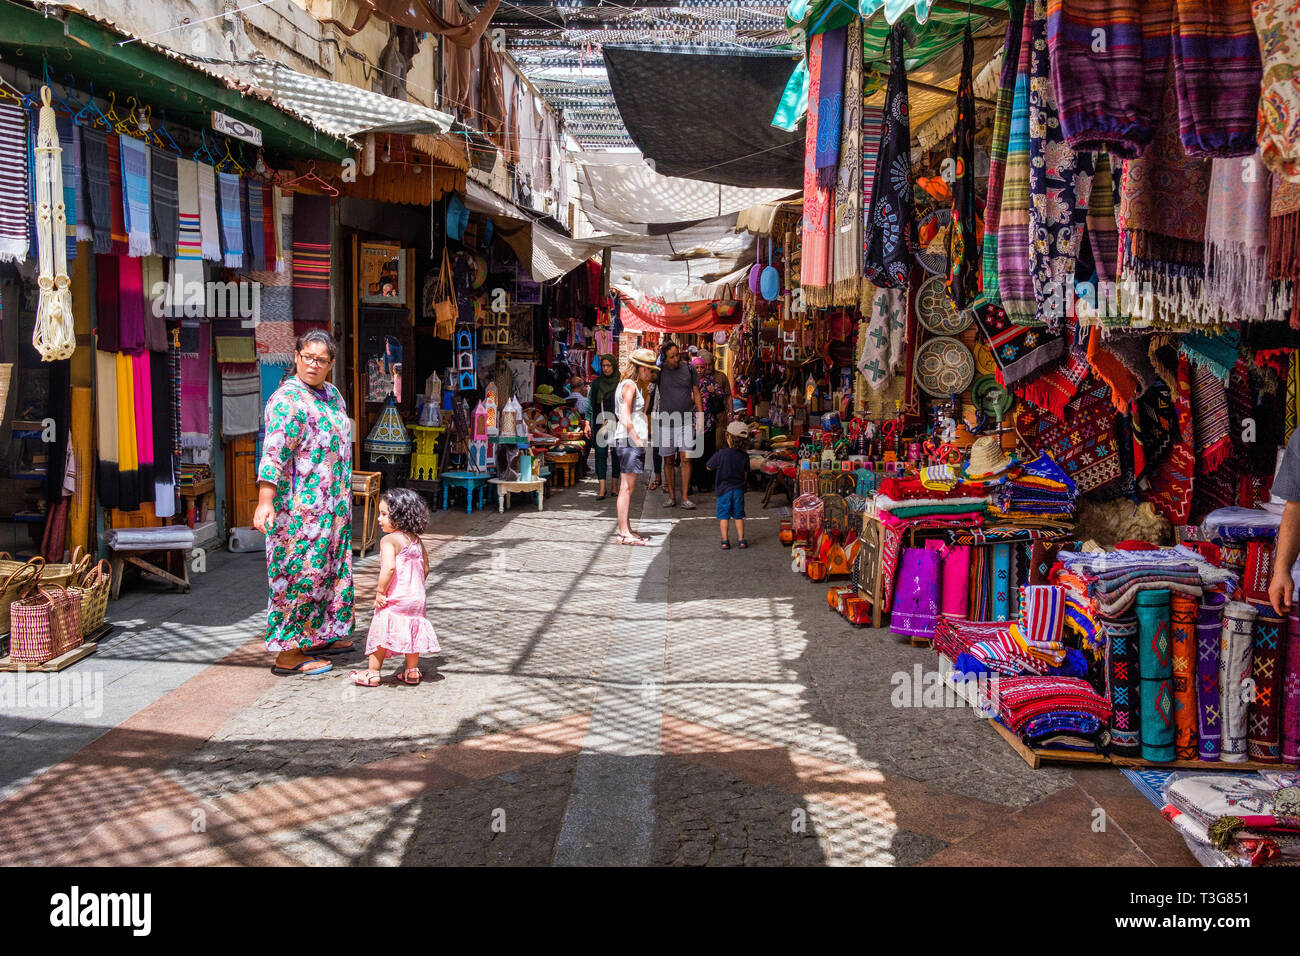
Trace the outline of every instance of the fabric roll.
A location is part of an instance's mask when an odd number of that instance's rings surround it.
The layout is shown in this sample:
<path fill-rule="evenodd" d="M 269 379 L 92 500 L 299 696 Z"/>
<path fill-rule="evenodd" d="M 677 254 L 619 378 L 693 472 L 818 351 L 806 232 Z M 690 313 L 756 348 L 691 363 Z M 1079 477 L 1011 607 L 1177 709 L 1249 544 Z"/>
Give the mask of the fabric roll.
<path fill-rule="evenodd" d="M 1143 759 L 1155 762 L 1166 762 L 1175 759 L 1175 731 L 1174 727 L 1170 624 L 1170 591 L 1165 589 L 1139 591 L 1134 605 L 1138 621 L 1138 660 L 1140 683 L 1141 754 Z"/>
<path fill-rule="evenodd" d="M 990 154 L 989 173 L 985 205 L 985 222 L 982 255 L 982 290 L 985 299 L 994 304 L 1000 304 L 997 267 L 998 259 L 998 236 L 1001 212 L 1001 203 L 1021 42 L 1024 0 L 1010 0 L 999 86 L 996 101 Z"/>
<path fill-rule="evenodd" d="M 82 145 L 82 176 L 94 252 L 106 256 L 112 249 L 112 216 L 107 135 L 104 131 L 90 127 L 85 127 L 81 129 Z"/>
<path fill-rule="evenodd" d="M 880 145 L 870 207 L 864 226 L 864 276 L 875 285 L 884 288 L 905 288 L 908 284 L 917 239 L 911 167 L 911 139 L 908 100 L 908 89 L 904 53 L 904 24 L 894 25 L 889 35 L 890 69 L 886 92 L 885 123 Z"/>
<path fill-rule="evenodd" d="M 195 162 L 198 196 L 202 259 L 210 261 L 222 262 L 221 224 L 217 204 L 216 172 L 213 166 L 205 163 Z"/>
<path fill-rule="evenodd" d="M 992 605 L 993 621 L 1006 621 L 1010 619 L 1010 544 L 997 544 L 992 547 Z"/>
<path fill-rule="evenodd" d="M 1250 156 L 1257 148 L 1257 119 L 1263 73 L 1260 50 L 1251 15 L 1251 0 L 1176 0 L 1173 48 L 1182 146 L 1189 156 Z"/>
<path fill-rule="evenodd" d="M 940 610 L 940 598 L 939 591 L 941 584 L 940 557 L 936 550 L 921 548 L 909 548 L 903 550 L 893 605 L 890 616 L 890 631 L 896 635 L 923 637 L 933 637 Z"/>
<path fill-rule="evenodd" d="M 1283 657 L 1283 682 L 1281 732 L 1281 761 L 1290 764 L 1300 764 L 1300 606 L 1294 605 L 1287 619 L 1286 642 Z"/>
<path fill-rule="evenodd" d="M 15 101 L 8 99 L 0 101 L 0 261 L 22 262 L 27 258 L 30 247 L 30 233 L 28 219 L 29 198 L 31 186 L 29 180 L 27 114 Z"/>
<path fill-rule="evenodd" d="M 1247 753 L 1250 759 L 1262 763 L 1278 763 L 1281 759 L 1281 719 L 1283 686 L 1284 646 L 1287 630 L 1286 618 L 1279 616 L 1267 602 L 1254 604 L 1257 613 L 1252 629 L 1252 651 L 1250 673 L 1254 682 L 1253 695 L 1248 695 L 1247 719 Z"/>
<path fill-rule="evenodd" d="M 1199 607 L 1196 629 L 1196 685 L 1198 722 L 1197 731 L 1198 758 L 1203 761 L 1219 761 L 1222 740 L 1222 709 L 1219 682 L 1220 650 L 1223 631 L 1223 612 L 1227 601 L 1223 594 L 1210 592 L 1203 595 Z"/>
<path fill-rule="evenodd" d="M 1222 728 L 1222 745 L 1220 759 L 1224 762 L 1245 762 L 1247 758 L 1247 729 L 1248 705 L 1243 696 L 1245 691 L 1244 682 L 1250 671 L 1254 622 L 1257 610 L 1249 604 L 1233 601 L 1225 605 L 1220 650 L 1219 681 L 1220 689 L 1220 709 Z"/>
<path fill-rule="evenodd" d="M 115 358 L 115 381 L 117 392 L 117 411 L 119 471 L 119 508 L 125 511 L 133 511 L 139 508 L 141 500 L 141 490 L 139 477 L 135 426 L 136 416 L 133 368 L 130 354 L 119 352 Z"/>
<path fill-rule="evenodd" d="M 840 134 L 843 117 L 844 83 L 847 42 L 847 25 L 825 31 L 820 66 L 820 87 L 817 101 L 818 115 L 815 163 L 818 188 L 834 189 L 839 161 Z"/>
<path fill-rule="evenodd" d="M 998 289 L 1002 308 L 1011 324 L 1021 325 L 1034 322 L 1036 314 L 1029 244 L 1030 173 L 1029 110 L 1030 57 L 1033 40 L 1033 4 L 1027 4 L 1024 13 L 1009 132 L 998 225 L 997 254 Z"/>
<path fill-rule="evenodd" d="M 155 512 L 159 518 L 169 518 L 176 514 L 176 488 L 172 452 L 172 439 L 173 431 L 170 359 L 168 355 L 155 352 L 140 356 L 148 365 L 151 411 L 152 455 L 154 470 L 154 492 Z"/>
<path fill-rule="evenodd" d="M 217 201 L 219 216 L 221 245 L 224 265 L 229 268 L 241 269 L 244 264 L 244 229 L 243 208 L 241 200 L 241 179 L 238 175 L 218 171 L 216 175 Z"/>
<path fill-rule="evenodd" d="M 1197 628 L 1199 601 L 1193 596 L 1172 592 L 1170 599 L 1171 666 L 1173 686 L 1175 737 L 1175 753 L 1178 760 L 1195 760 L 1198 756 L 1197 734 L 1198 730 L 1197 681 Z"/>
<path fill-rule="evenodd" d="M 106 137 L 108 160 L 108 167 L 110 202 L 110 231 L 111 245 L 109 251 L 121 255 L 127 255 L 129 239 L 126 226 L 122 172 L 122 155 L 119 134 L 111 133 Z"/>
<path fill-rule="evenodd" d="M 1137 654 L 1138 622 L 1135 613 L 1117 617 L 1101 617 L 1098 621 L 1106 643 L 1107 682 L 1112 709 L 1111 728 L 1112 735 L 1111 752 L 1117 755 L 1135 757 L 1141 754 L 1141 737 L 1139 716 L 1140 684 Z"/>
<path fill-rule="evenodd" d="M 153 255 L 150 199 L 151 186 L 150 177 L 150 149 L 145 143 L 130 136 L 121 136 L 120 148 L 124 197 L 125 222 L 128 238 L 128 254 L 133 257 Z"/>
<path fill-rule="evenodd" d="M 943 560 L 942 579 L 942 613 L 948 617 L 966 619 L 969 613 L 969 592 L 972 548 L 968 546 L 958 546 L 952 548 Z"/>
<path fill-rule="evenodd" d="M 97 446 L 96 488 L 100 505 L 106 509 L 120 508 L 118 441 L 117 366 L 115 355 L 96 348 L 95 359 L 96 389 L 102 400 L 95 402 Z"/>
<path fill-rule="evenodd" d="M 157 255 L 169 258 L 177 257 L 178 223 L 178 158 L 173 152 L 153 147 L 151 151 L 151 189 L 150 200 L 154 251 Z"/>
<path fill-rule="evenodd" d="M 96 295 L 96 324 L 97 348 L 107 352 L 117 352 L 120 348 L 120 296 L 119 257 L 111 255 L 95 255 Z"/>
<path fill-rule="evenodd" d="M 293 310 L 295 335 L 314 327 L 327 327 L 329 323 L 330 253 L 330 197 L 295 194 L 293 200 L 292 276 L 294 292 Z"/>

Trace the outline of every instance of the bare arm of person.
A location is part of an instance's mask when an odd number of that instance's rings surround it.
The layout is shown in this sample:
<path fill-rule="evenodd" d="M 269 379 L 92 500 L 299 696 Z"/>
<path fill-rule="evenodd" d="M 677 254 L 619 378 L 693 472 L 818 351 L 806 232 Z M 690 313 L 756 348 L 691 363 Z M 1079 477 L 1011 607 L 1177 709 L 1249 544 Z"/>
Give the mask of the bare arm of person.
<path fill-rule="evenodd" d="M 1286 615 L 1291 609 L 1294 586 L 1290 572 L 1300 554 L 1300 501 L 1290 501 L 1285 506 L 1278 535 L 1273 577 L 1269 587 L 1269 601 L 1276 613 Z"/>
<path fill-rule="evenodd" d="M 395 574 L 396 558 L 400 545 L 397 533 L 391 533 L 384 536 L 381 542 L 381 568 L 378 579 L 374 605 L 376 609 L 382 609 L 387 602 L 387 592 Z"/>
<path fill-rule="evenodd" d="M 634 426 L 633 416 L 634 392 L 635 386 L 631 388 L 624 388 L 620 386 L 623 396 L 620 403 L 620 412 L 622 421 L 630 439 L 635 446 L 643 448 L 643 442 Z"/>

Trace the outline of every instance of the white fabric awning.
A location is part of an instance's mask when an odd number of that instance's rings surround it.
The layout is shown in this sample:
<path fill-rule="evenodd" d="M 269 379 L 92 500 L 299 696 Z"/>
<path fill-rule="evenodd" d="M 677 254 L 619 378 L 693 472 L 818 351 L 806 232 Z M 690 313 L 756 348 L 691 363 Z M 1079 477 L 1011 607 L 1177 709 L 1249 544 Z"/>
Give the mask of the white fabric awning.
<path fill-rule="evenodd" d="M 417 104 L 372 92 L 340 82 L 304 74 L 274 61 L 258 61 L 249 68 L 249 82 L 267 93 L 276 101 L 306 116 L 319 127 L 339 135 L 351 137 L 374 131 L 410 133 L 442 133 L 451 129 L 454 116 Z"/>
<path fill-rule="evenodd" d="M 502 236 L 512 247 L 522 262 L 526 263 L 533 281 L 541 282 L 563 276 L 594 255 L 598 255 L 610 242 L 598 238 L 578 240 L 569 238 L 545 226 L 513 203 L 470 178 L 466 184 L 466 205 L 470 210 L 492 216 L 497 220 L 511 223 L 514 228 L 501 228 Z"/>

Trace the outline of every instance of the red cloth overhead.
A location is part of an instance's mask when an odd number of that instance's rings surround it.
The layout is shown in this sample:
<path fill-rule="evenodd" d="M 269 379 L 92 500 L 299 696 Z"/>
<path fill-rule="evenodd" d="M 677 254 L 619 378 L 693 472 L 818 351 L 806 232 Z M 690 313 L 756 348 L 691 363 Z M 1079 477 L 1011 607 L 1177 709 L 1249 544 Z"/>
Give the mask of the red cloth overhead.
<path fill-rule="evenodd" d="M 622 301 L 621 320 L 625 329 L 632 332 L 652 332 L 696 334 L 731 328 L 738 324 L 743 317 L 741 309 L 735 308 L 729 318 L 719 317 L 717 308 L 718 304 L 714 299 L 671 304 L 652 298 L 644 306 L 640 306 L 625 297 Z"/>

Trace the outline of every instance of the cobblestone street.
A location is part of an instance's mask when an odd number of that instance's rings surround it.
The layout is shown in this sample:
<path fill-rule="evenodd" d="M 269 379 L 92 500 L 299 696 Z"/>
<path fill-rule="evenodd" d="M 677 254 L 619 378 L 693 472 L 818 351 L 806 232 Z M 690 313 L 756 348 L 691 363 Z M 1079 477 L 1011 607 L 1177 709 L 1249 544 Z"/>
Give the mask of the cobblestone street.
<path fill-rule="evenodd" d="M 542 513 L 521 501 L 511 511 L 437 512 L 431 534 L 430 614 L 444 649 L 423 662 L 424 684 L 397 685 L 392 662 L 380 688 L 355 688 L 346 673 L 365 662 L 359 651 L 336 659 L 332 673 L 316 678 L 275 678 L 261 640 L 266 586 L 261 555 L 214 553 L 188 597 L 136 581 L 108 611 L 117 628 L 97 654 L 59 675 L 3 675 L 2 725 L 10 758 L 2 769 L 0 828 L 10 864 L 264 864 L 1085 865 L 1191 865 L 1180 838 L 1116 768 L 1031 769 L 969 708 L 894 707 L 892 675 L 935 668 L 935 656 L 880 631 L 855 629 L 825 607 L 825 589 L 789 572 L 788 550 L 778 545 L 776 511 L 761 512 L 757 493 L 749 495 L 748 550 L 719 551 L 711 495 L 693 512 L 662 508 L 658 491 L 633 503 L 651 548 L 620 547 L 614 542 L 614 500 L 597 501 L 590 481 L 552 496 Z M 373 553 L 357 565 L 358 646 L 363 645 L 378 563 Z"/>

